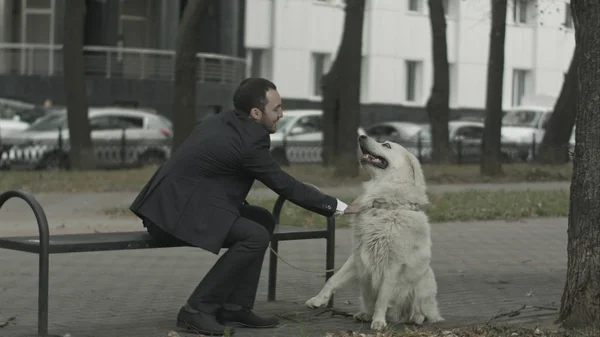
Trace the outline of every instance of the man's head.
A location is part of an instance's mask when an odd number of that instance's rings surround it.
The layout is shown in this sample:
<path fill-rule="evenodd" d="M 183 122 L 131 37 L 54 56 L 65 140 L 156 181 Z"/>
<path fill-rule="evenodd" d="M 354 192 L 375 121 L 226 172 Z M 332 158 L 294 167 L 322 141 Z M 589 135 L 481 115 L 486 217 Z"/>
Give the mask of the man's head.
<path fill-rule="evenodd" d="M 247 78 L 240 83 L 233 96 L 233 103 L 235 108 L 240 111 L 248 114 L 249 117 L 263 125 L 270 133 L 276 132 L 276 123 L 283 115 L 281 98 L 276 87 L 272 82 L 262 78 Z"/>

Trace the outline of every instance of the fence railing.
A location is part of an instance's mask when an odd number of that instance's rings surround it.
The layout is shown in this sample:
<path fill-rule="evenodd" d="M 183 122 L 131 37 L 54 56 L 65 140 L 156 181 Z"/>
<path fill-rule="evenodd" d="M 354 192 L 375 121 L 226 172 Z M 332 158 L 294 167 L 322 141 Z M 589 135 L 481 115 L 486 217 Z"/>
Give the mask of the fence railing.
<path fill-rule="evenodd" d="M 163 142 L 153 139 L 127 138 L 127 129 L 121 129 L 113 138 L 94 140 L 94 149 L 99 165 L 104 167 L 123 168 L 146 164 L 152 164 L 156 160 L 160 161 L 170 156 L 171 143 L 167 141 Z M 42 161 L 47 160 L 51 154 L 54 163 L 68 153 L 70 146 L 67 131 L 58 128 L 56 139 L 51 139 L 46 142 L 14 145 L 3 142 L 0 135 L 0 168 L 5 168 L 14 163 L 16 167 L 45 165 Z M 322 143 L 318 141 L 306 141 L 304 142 L 288 142 L 275 146 L 271 151 L 273 158 L 283 166 L 294 164 L 322 164 Z M 450 142 L 450 159 L 453 164 L 466 164 L 479 163 L 481 156 L 481 141 L 460 138 Z M 540 143 L 533 137 L 531 142 L 516 143 L 512 142 L 502 142 L 501 147 L 502 157 L 508 162 L 530 162 L 537 159 Z M 416 156 L 421 163 L 427 163 L 431 161 L 432 148 L 429 140 L 416 139 L 416 141 L 401 143 L 405 148 Z M 571 159 L 573 150 L 573 144 L 568 144 L 566 149 Z M 143 157 L 150 152 L 154 157 Z"/>
<path fill-rule="evenodd" d="M 321 142 L 311 141 L 305 141 L 301 142 L 286 142 L 272 149 L 272 155 L 278 162 L 284 165 L 293 164 L 317 164 L 322 163 L 322 146 Z M 540 140 L 536 139 L 534 134 L 530 142 L 516 142 L 504 141 L 501 145 L 502 158 L 508 162 L 529 162 L 537 159 L 540 146 Z M 450 158 L 452 163 L 457 164 L 464 164 L 479 163 L 482 152 L 480 140 L 472 139 L 459 138 L 450 142 Z M 420 139 L 418 138 L 414 141 L 400 144 L 417 157 L 421 163 L 426 163 L 431 161 L 432 149 L 430 140 Z M 571 158 L 572 156 L 572 143 L 566 146 Z"/>
<path fill-rule="evenodd" d="M 84 73 L 89 76 L 99 76 L 109 78 L 168 80 L 174 80 L 175 51 L 168 50 L 111 47 L 104 46 L 83 46 L 84 60 Z M 12 43 L 0 43 L 0 74 L 38 75 L 43 76 L 63 76 L 64 72 L 63 57 L 63 45 Z M 197 78 L 199 83 L 238 84 L 246 75 L 246 61 L 241 58 L 217 54 L 197 53 Z"/>
<path fill-rule="evenodd" d="M 128 137 L 127 132 L 135 129 L 114 130 L 114 135 L 109 137 L 92 139 L 95 154 L 99 168 L 124 168 L 159 164 L 170 157 L 172 144 L 170 138 L 160 139 L 152 138 Z M 0 138 L 0 169 L 10 168 L 23 169 L 39 168 L 46 169 L 60 169 L 68 167 L 68 154 L 71 146 L 68 135 L 68 129 L 57 128 L 56 138 L 48 138 L 43 141 L 31 141 L 14 143 L 10 140 L 3 143 Z"/>

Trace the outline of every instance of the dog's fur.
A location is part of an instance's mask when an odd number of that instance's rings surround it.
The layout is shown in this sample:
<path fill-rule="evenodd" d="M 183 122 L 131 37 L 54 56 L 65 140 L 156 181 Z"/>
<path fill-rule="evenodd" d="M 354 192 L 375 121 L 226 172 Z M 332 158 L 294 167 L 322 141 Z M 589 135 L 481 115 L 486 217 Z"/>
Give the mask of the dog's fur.
<path fill-rule="evenodd" d="M 369 173 L 371 180 L 364 184 L 364 193 L 348 207 L 356 214 L 353 218 L 354 238 L 353 252 L 343 266 L 326 283 L 318 295 L 308 300 L 305 304 L 312 309 L 326 305 L 336 290 L 346 285 L 353 280 L 359 280 L 362 311 L 353 316 L 363 321 L 371 321 L 371 329 L 380 330 L 387 326 L 388 321 L 421 324 L 426 320 L 432 323 L 444 320 L 439 312 L 436 298 L 437 286 L 434 273 L 430 266 L 431 250 L 430 225 L 427 216 L 418 208 L 429 203 L 426 193 L 425 179 L 418 159 L 399 144 L 388 142 L 380 143 L 368 137 L 361 136 L 359 142 L 362 154 L 360 161 L 362 165 Z M 373 161 L 374 155 L 380 159 Z"/>

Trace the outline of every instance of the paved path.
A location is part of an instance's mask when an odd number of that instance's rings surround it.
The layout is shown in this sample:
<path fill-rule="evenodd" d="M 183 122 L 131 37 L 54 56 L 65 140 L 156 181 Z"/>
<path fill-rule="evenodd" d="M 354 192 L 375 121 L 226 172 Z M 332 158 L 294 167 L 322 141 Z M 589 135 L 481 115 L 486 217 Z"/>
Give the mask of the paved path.
<path fill-rule="evenodd" d="M 115 193 L 44 193 L 36 194 L 36 198 L 43 206 L 52 227 L 56 228 L 73 227 L 91 227 L 98 226 L 105 222 L 107 217 L 101 211 L 105 209 L 118 206 L 129 205 L 134 199 L 137 193 L 125 192 L 117 192 Z M 432 193 L 454 192 L 471 189 L 480 190 L 516 190 L 535 189 L 539 190 L 560 189 L 569 189 L 570 182 L 547 182 L 545 183 L 521 183 L 499 184 L 468 184 L 429 185 L 428 189 Z M 18 229 L 17 227 L 28 228 L 35 225 L 35 220 L 28 207 L 22 200 L 10 199 L 0 211 L 0 232 L 8 228 Z M 361 186 L 343 186 L 341 187 L 324 187 L 324 191 L 335 196 L 355 196 L 361 192 Z M 267 189 L 252 189 L 249 198 L 275 198 L 277 194 Z M 129 221 L 125 219 L 120 221 Z"/>
<path fill-rule="evenodd" d="M 441 223 L 432 226 L 433 252 L 433 266 L 439 286 L 439 304 L 449 326 L 485 320 L 503 311 L 515 310 L 525 304 L 533 306 L 558 307 L 566 273 L 566 240 L 567 218 L 553 218 L 510 222 L 498 221 L 475 223 Z M 129 336 L 164 337 L 173 329 L 175 316 L 180 306 L 217 257 L 190 247 L 150 250 L 52 255 L 51 259 L 50 306 L 51 333 L 60 334 L 70 333 L 74 337 Z M 276 329 L 254 331 L 241 329 L 235 336 L 323 336 L 325 331 L 359 330 L 366 333 L 369 327 L 342 317 L 330 317 L 328 313 L 315 316 L 320 311 L 303 308 L 304 301 L 317 293 L 324 282 L 323 275 L 295 270 L 280 262 L 278 271 L 277 302 L 265 303 L 268 259 L 264 265 L 258 296 L 257 311 L 282 314 L 282 326 Z M 16 324 L 0 329 L 0 336 L 21 337 L 34 335 L 36 325 L 37 255 L 1 250 L 2 276 L 0 280 L 0 324 L 10 317 L 16 316 Z M 307 269 L 324 269 L 325 244 L 322 239 L 280 243 L 280 254 L 295 266 Z M 336 309 L 353 312 L 358 308 L 356 286 L 351 286 L 336 293 Z M 348 256 L 351 248 L 350 230 L 341 229 L 336 232 L 336 266 L 340 266 Z M 526 315 L 555 314 L 554 310 L 530 311 Z M 104 222 L 108 226 L 120 227 L 120 223 Z"/>
<path fill-rule="evenodd" d="M 473 184 L 432 184 L 428 185 L 428 191 L 431 193 L 438 193 L 457 192 L 467 190 L 525 190 L 530 189 L 543 190 L 566 189 L 570 188 L 570 182 L 527 182 L 523 183 L 501 183 L 487 184 L 483 183 Z M 358 195 L 362 190 L 362 186 L 358 185 L 353 186 L 328 187 L 324 187 L 323 190 L 333 195 L 338 196 Z M 252 191 L 251 197 L 260 198 L 273 198 L 277 195 L 272 191 L 268 189 L 256 189 Z"/>

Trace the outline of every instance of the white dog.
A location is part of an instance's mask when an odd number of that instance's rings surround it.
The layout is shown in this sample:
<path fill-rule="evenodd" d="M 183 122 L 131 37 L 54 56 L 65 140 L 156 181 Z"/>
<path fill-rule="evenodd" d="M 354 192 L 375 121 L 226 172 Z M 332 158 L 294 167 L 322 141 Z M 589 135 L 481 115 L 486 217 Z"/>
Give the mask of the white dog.
<path fill-rule="evenodd" d="M 336 290 L 346 285 L 353 280 L 359 280 L 362 311 L 353 316 L 362 321 L 372 321 L 371 329 L 380 330 L 387 326 L 387 321 L 421 324 L 427 319 L 431 323 L 444 320 L 440 315 L 436 298 L 437 292 L 437 285 L 433 271 L 430 266 L 431 252 L 430 226 L 426 214 L 419 210 L 419 206 L 428 204 L 425 179 L 418 159 L 399 144 L 388 142 L 380 143 L 366 136 L 360 136 L 358 140 L 362 154 L 359 162 L 369 173 L 371 180 L 364 184 L 364 193 L 348 207 L 347 212 L 358 214 L 353 218 L 354 238 L 353 253 L 339 270 L 326 283 L 318 295 L 308 300 L 305 304 L 311 308 L 325 306 Z"/>

